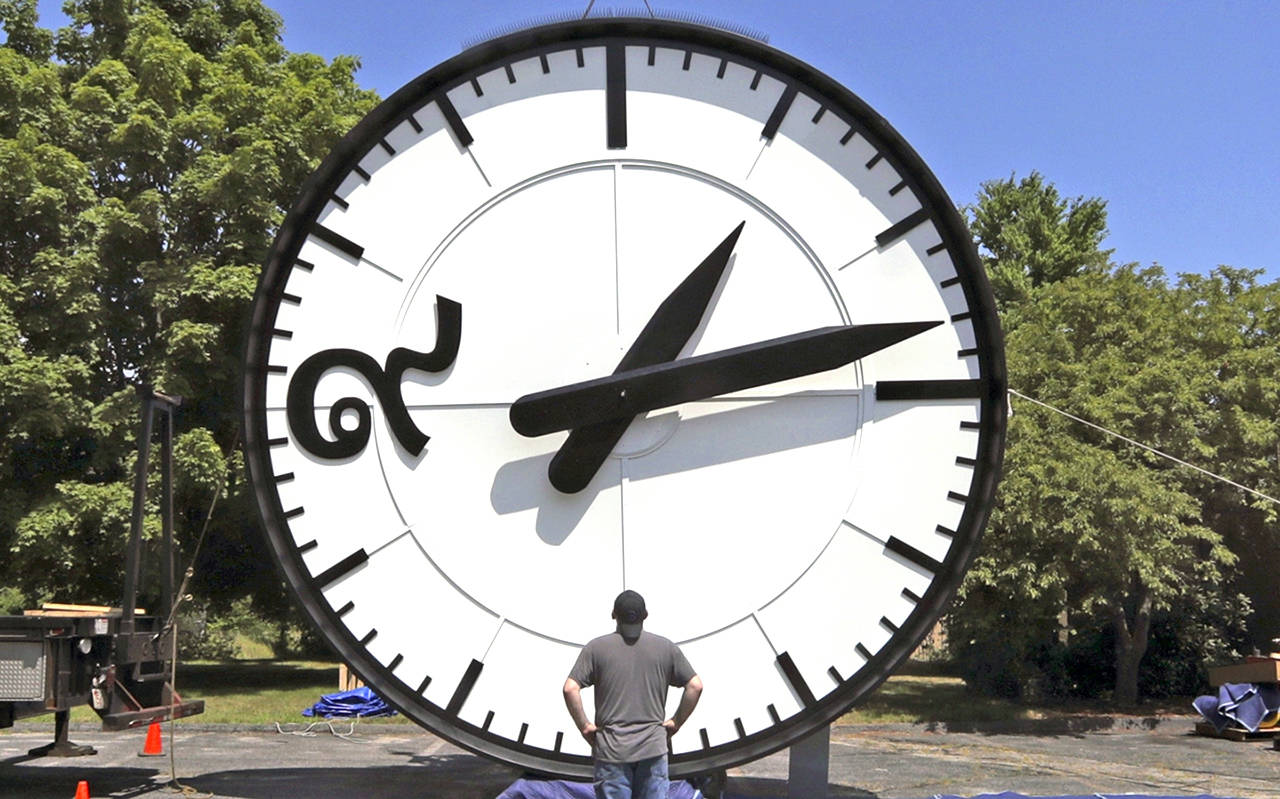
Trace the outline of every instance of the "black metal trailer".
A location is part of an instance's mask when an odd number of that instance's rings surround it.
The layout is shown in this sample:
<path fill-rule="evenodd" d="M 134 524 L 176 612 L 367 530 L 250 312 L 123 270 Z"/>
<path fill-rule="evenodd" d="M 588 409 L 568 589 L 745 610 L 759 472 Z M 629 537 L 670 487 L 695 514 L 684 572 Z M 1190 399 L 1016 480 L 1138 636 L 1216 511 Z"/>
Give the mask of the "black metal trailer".
<path fill-rule="evenodd" d="M 122 603 L 119 609 L 65 607 L 23 616 L 0 616 L 0 728 L 10 727 L 19 719 L 51 712 L 55 714 L 54 742 L 30 751 L 31 756 L 72 756 L 94 754 L 92 747 L 75 745 L 68 739 L 69 715 L 73 707 L 88 703 L 101 717 L 104 730 L 121 730 L 204 712 L 203 700 L 185 701 L 174 692 L 169 680 L 175 631 L 170 619 L 175 602 L 172 521 L 172 455 L 173 413 L 182 399 L 143 390 L 142 415 L 130 535 L 127 547 Z M 160 421 L 163 539 L 161 564 L 162 606 L 158 615 L 140 615 L 136 612 L 148 463 L 156 418 Z"/>

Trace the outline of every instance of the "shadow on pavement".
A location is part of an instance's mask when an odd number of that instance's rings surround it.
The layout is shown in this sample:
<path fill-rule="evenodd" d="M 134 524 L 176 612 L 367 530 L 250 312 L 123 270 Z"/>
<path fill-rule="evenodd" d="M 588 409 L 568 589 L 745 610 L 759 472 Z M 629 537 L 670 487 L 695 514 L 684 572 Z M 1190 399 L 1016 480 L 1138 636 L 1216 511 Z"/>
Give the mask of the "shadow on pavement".
<path fill-rule="evenodd" d="M 122 799 L 143 795 L 157 790 L 162 785 L 154 780 L 161 772 L 148 768 L 106 767 L 87 767 L 80 765 L 25 767 L 21 764 L 33 758 L 24 756 L 0 761 L 0 797 L 21 797 L 25 799 L 67 799 L 75 794 L 77 783 L 81 780 L 88 781 L 91 796 L 110 796 Z"/>
<path fill-rule="evenodd" d="M 319 799 L 359 797 L 397 799 L 433 799 L 439 797 L 462 799 L 493 799 L 519 776 L 517 772 L 470 755 L 415 756 L 411 765 L 331 768 L 313 767 L 232 770 L 206 773 L 182 781 L 187 785 L 202 792 L 239 799 L 280 799 L 284 797 L 303 797 Z"/>

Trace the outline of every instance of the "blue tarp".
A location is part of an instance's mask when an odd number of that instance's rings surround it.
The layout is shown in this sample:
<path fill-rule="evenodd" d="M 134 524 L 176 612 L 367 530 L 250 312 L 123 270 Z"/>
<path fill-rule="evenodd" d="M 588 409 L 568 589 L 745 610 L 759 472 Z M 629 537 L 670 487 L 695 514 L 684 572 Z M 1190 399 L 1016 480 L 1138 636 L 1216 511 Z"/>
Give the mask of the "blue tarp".
<path fill-rule="evenodd" d="M 1217 695 L 1200 696 L 1193 701 L 1194 708 L 1220 732 L 1229 727 L 1236 726 L 1255 733 L 1264 721 L 1273 721 L 1273 714 L 1280 712 L 1280 687 L 1274 684 L 1227 683 L 1220 686 Z"/>
<path fill-rule="evenodd" d="M 542 780 L 520 779 L 507 788 L 497 799 L 595 799 L 594 787 L 590 782 L 574 782 L 563 780 Z M 702 799 L 703 795 L 684 780 L 673 780 L 670 784 L 669 799 Z"/>
<path fill-rule="evenodd" d="M 394 715 L 396 711 L 387 706 L 384 701 L 367 687 L 362 686 L 353 690 L 324 695 L 313 706 L 302 711 L 302 715 L 327 718 L 338 717 L 369 717 Z"/>

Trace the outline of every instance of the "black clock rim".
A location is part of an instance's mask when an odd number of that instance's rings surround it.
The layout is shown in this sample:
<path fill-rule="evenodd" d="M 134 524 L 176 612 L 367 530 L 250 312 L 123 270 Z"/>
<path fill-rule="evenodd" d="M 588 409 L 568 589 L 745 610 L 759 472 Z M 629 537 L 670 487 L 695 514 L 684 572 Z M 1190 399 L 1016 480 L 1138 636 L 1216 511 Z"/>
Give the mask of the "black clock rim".
<path fill-rule="evenodd" d="M 598 18 L 555 23 L 526 29 L 478 44 L 418 76 L 378 105 L 340 141 L 306 182 L 278 231 L 258 282 L 246 336 L 242 406 L 244 455 L 273 560 L 298 602 L 336 652 L 393 707 L 415 722 L 463 748 L 533 772 L 575 778 L 591 775 L 591 759 L 528 746 L 490 733 L 422 699 L 419 693 L 371 656 L 337 616 L 301 559 L 273 481 L 266 424 L 267 361 L 276 312 L 290 271 L 311 226 L 342 180 L 384 135 L 424 103 L 487 69 L 544 53 L 620 40 L 629 45 L 673 46 L 745 63 L 789 85 L 800 85 L 825 101 L 826 107 L 875 145 L 922 202 L 949 252 L 970 308 L 983 380 L 977 461 L 964 512 L 941 572 L 888 644 L 836 689 L 778 724 L 731 742 L 671 757 L 672 776 L 686 776 L 729 768 L 777 752 L 829 724 L 881 684 L 920 643 L 946 609 L 973 557 L 993 504 L 1002 466 L 1008 406 L 1003 338 L 990 285 L 965 222 L 935 176 L 911 146 L 879 114 L 843 85 L 802 61 L 755 40 L 715 28 L 684 22 L 647 18 Z"/>

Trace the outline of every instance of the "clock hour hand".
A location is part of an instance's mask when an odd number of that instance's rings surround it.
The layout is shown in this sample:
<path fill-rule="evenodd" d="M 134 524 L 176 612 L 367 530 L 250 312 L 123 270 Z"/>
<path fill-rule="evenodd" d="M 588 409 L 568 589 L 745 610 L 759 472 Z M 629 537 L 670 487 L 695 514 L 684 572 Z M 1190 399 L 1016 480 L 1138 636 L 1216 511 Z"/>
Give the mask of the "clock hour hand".
<path fill-rule="evenodd" d="M 940 321 L 826 327 L 726 350 L 635 369 L 605 377 L 526 395 L 513 402 L 509 415 L 514 430 L 530 437 L 618 418 L 628 419 L 647 411 L 708 398 L 833 369 L 876 352 L 939 325 Z"/>
<path fill-rule="evenodd" d="M 614 374 L 675 359 L 699 326 L 720 281 L 746 221 L 737 226 L 671 293 L 659 306 L 615 369 Z M 548 476 L 553 486 L 564 493 L 574 493 L 586 488 L 635 417 L 617 417 L 595 423 L 574 427 L 548 466 Z"/>

